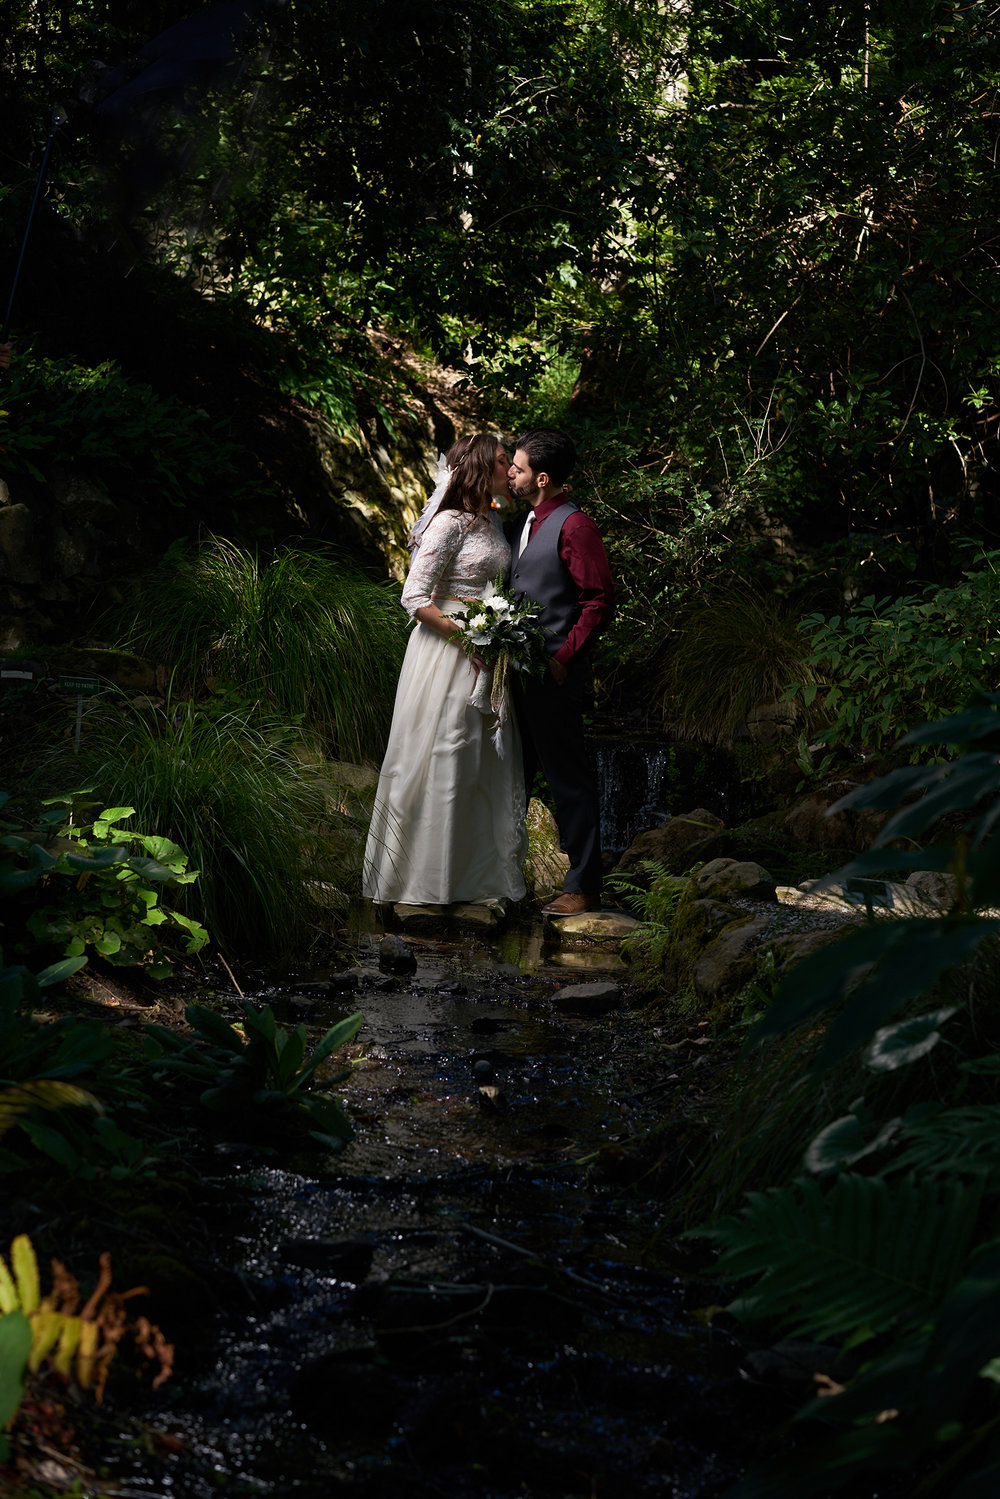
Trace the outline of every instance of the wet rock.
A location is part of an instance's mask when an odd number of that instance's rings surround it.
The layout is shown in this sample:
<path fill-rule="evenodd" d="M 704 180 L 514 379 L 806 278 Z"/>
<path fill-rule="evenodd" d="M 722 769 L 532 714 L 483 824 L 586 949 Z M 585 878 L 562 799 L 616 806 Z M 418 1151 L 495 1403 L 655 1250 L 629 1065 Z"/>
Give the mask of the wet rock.
<path fill-rule="evenodd" d="M 286 1240 L 280 1250 L 281 1258 L 286 1262 L 312 1269 L 332 1278 L 358 1284 L 365 1280 L 371 1268 L 374 1255 L 373 1245 L 363 1241 L 333 1240 L 314 1238 L 301 1238 Z"/>
<path fill-rule="evenodd" d="M 401 986 L 398 979 L 388 975 L 382 975 L 371 979 L 368 984 L 369 988 L 376 992 L 383 993 L 398 992 Z"/>
<path fill-rule="evenodd" d="M 494 1073 L 493 1065 L 487 1058 L 480 1058 L 473 1063 L 473 1074 L 478 1080 L 483 1081 L 492 1077 Z"/>
<path fill-rule="evenodd" d="M 350 970 L 345 970 L 330 975 L 328 982 L 331 992 L 343 993 L 356 991 L 359 987 L 359 976 L 357 972 Z"/>
<path fill-rule="evenodd" d="M 750 900 L 773 902 L 777 900 L 775 880 L 765 868 L 755 862 L 747 861 L 740 862 L 730 858 L 718 858 L 706 864 L 693 878 L 699 895 L 723 900 L 738 897 Z"/>
<path fill-rule="evenodd" d="M 384 972 L 394 974 L 410 974 L 416 971 L 417 963 L 416 955 L 404 939 L 394 934 L 386 934 L 379 944 L 379 968 Z"/>
<path fill-rule="evenodd" d="M 411 905 L 400 903 L 393 907 L 394 913 L 403 926 L 404 930 L 429 933 L 441 931 L 447 923 L 449 908 L 441 905 Z"/>
<path fill-rule="evenodd" d="M 506 1101 L 505 1096 L 500 1088 L 493 1084 L 480 1085 L 477 1091 L 477 1097 L 479 1105 L 484 1112 L 497 1112 L 502 1109 Z"/>
<path fill-rule="evenodd" d="M 513 1023 L 508 1017 L 502 1017 L 484 1016 L 474 1019 L 470 1028 L 473 1033 L 486 1035 L 495 1034 L 509 1028 Z"/>
<path fill-rule="evenodd" d="M 622 991 L 618 984 L 611 982 L 594 982 L 567 986 L 555 992 L 552 998 L 553 1007 L 560 1012 L 591 1016 L 602 1015 L 616 1008 L 621 1003 Z"/>
<path fill-rule="evenodd" d="M 320 1001 L 307 995 L 294 994 L 287 997 L 286 1004 L 290 1017 L 294 1019 L 303 1020 L 313 1017 L 320 1009 Z"/>
<path fill-rule="evenodd" d="M 689 812 L 677 815 L 659 827 L 648 830 L 637 837 L 623 855 L 616 868 L 615 873 L 634 872 L 643 861 L 650 861 L 667 866 L 674 873 L 683 874 L 692 862 L 691 850 L 708 836 L 725 826 L 720 818 L 703 808 L 697 808 Z"/>
<path fill-rule="evenodd" d="M 621 910 L 609 909 L 562 917 L 547 917 L 546 921 L 563 937 L 586 938 L 593 942 L 616 945 L 624 941 L 640 924 L 637 919 Z"/>
<path fill-rule="evenodd" d="M 451 908 L 450 914 L 453 921 L 462 926 L 474 929 L 496 929 L 506 921 L 509 907 L 506 901 L 498 900 L 481 903 L 458 903 Z"/>
<path fill-rule="evenodd" d="M 440 994 L 451 997 L 465 997 L 468 992 L 467 988 L 463 983 L 453 980 L 449 980 L 437 985 L 435 991 Z"/>

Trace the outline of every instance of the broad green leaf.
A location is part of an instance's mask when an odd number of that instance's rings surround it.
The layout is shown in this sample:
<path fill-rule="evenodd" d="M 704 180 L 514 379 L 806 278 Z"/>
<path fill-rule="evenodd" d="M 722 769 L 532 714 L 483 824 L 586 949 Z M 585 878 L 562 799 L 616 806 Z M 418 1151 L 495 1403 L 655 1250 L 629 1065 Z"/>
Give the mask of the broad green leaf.
<path fill-rule="evenodd" d="M 80 970 L 88 962 L 85 956 L 74 955 L 66 958 L 46 968 L 37 974 L 36 978 L 39 988 L 48 988 L 63 982 L 74 973 Z"/>
<path fill-rule="evenodd" d="M 206 1039 L 238 1056 L 242 1055 L 244 1048 L 244 1041 L 229 1022 L 209 1008 L 192 1004 L 186 1007 L 185 1014 L 189 1024 Z"/>
<path fill-rule="evenodd" d="M 94 821 L 94 828 L 96 836 L 105 836 L 109 826 L 135 814 L 135 807 L 128 806 L 106 809 Z"/>
<path fill-rule="evenodd" d="M 0 1317 L 0 1432 L 15 1415 L 23 1398 L 27 1368 L 32 1342 L 32 1328 L 28 1317 L 21 1310 L 13 1310 Z"/>
<path fill-rule="evenodd" d="M 862 1123 L 856 1115 L 849 1114 L 828 1125 L 811 1143 L 805 1154 L 804 1166 L 807 1171 L 816 1175 L 842 1170 L 868 1155 L 876 1153 L 898 1135 L 902 1121 L 898 1118 L 891 1120 L 871 1139 L 867 1139 Z"/>
<path fill-rule="evenodd" d="M 123 863 L 127 858 L 127 851 L 124 846 L 116 845 L 101 848 L 87 853 L 70 852 L 65 855 L 66 862 L 71 868 L 86 872 L 96 873 L 117 864 Z"/>
<path fill-rule="evenodd" d="M 142 878 L 160 883 L 171 882 L 174 878 L 174 872 L 168 865 L 164 864 L 153 858 L 141 856 L 134 856 L 128 859 L 128 865 L 131 870 Z"/>
<path fill-rule="evenodd" d="M 937 1045 L 941 1038 L 939 1026 L 957 1012 L 957 1007 L 947 1007 L 877 1030 L 865 1056 L 865 1064 L 874 1071 L 891 1071 L 924 1057 Z"/>
<path fill-rule="evenodd" d="M 360 1029 L 364 1021 L 363 1012 L 357 1012 L 333 1026 L 317 1044 L 301 1071 L 296 1083 L 296 1089 L 303 1089 L 313 1076 L 318 1066 L 330 1055 L 353 1039 Z"/>

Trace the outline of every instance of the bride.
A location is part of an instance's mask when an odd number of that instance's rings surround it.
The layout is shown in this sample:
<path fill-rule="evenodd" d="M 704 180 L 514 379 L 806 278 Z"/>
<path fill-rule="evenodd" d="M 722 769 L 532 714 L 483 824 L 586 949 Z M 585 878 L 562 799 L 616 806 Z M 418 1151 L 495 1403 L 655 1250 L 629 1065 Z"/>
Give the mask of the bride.
<path fill-rule="evenodd" d="M 457 443 L 448 454 L 449 467 L 439 502 L 435 490 L 410 540 L 416 548 L 401 602 L 416 623 L 401 668 L 387 750 L 379 779 L 364 861 L 363 893 L 375 902 L 432 905 L 520 898 L 526 893 L 521 869 L 526 841 L 521 749 L 515 721 L 508 715 L 495 748 L 495 717 L 478 677 L 489 668 L 480 656 L 466 657 L 453 614 L 510 569 L 510 550 L 491 496 L 507 491 L 508 456 L 494 434 L 479 434 Z"/>

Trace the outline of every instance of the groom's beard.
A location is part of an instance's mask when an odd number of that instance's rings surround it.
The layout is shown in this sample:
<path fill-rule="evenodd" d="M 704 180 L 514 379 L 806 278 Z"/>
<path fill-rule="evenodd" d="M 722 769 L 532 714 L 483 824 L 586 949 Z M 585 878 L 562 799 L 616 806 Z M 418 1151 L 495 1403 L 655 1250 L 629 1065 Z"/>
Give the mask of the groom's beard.
<path fill-rule="evenodd" d="M 530 480 L 519 486 L 509 485 L 511 496 L 517 499 L 522 499 L 526 498 L 530 499 L 538 494 L 538 486 L 535 481 Z"/>

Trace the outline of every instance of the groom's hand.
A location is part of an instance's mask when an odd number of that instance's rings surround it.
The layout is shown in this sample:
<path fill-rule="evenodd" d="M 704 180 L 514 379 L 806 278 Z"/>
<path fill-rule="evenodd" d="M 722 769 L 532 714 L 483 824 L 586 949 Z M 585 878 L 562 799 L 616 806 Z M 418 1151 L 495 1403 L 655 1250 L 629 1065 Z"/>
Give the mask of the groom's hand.
<path fill-rule="evenodd" d="M 557 661 L 554 657 L 550 657 L 548 664 L 551 672 L 557 684 L 561 686 L 565 683 L 568 674 L 567 668 L 564 664 Z"/>

